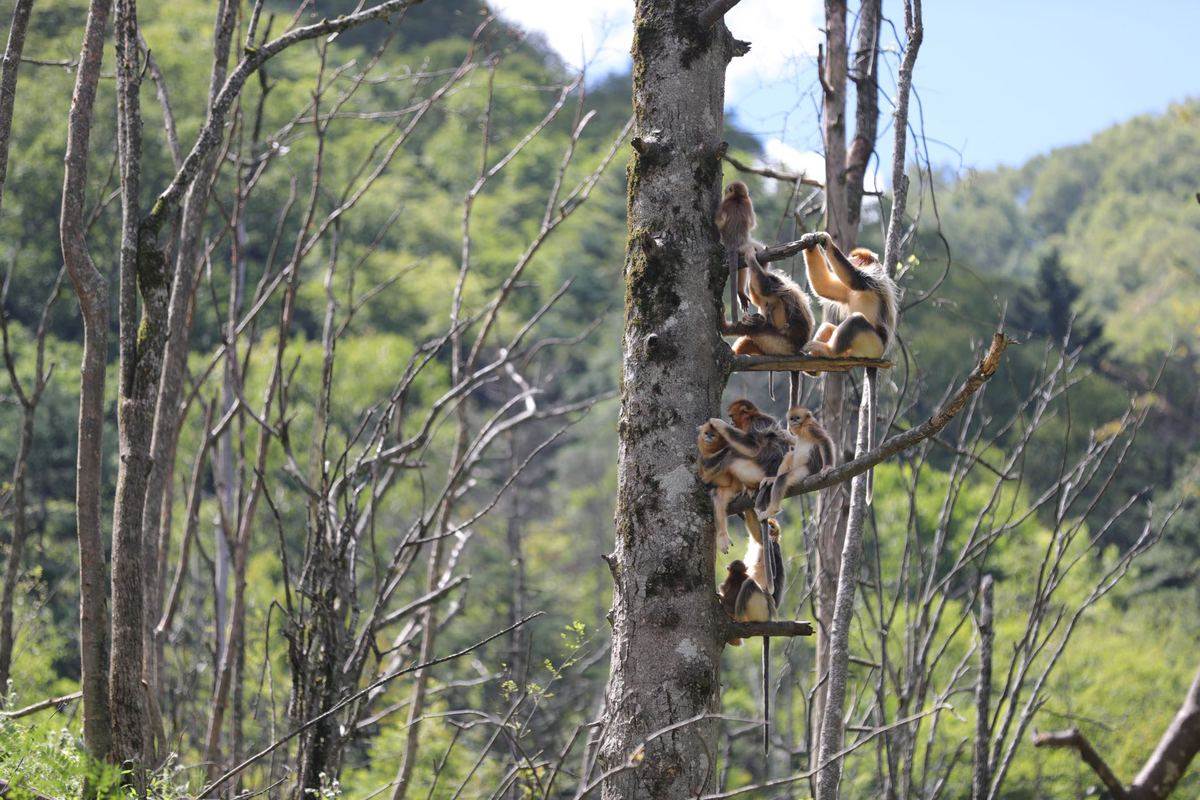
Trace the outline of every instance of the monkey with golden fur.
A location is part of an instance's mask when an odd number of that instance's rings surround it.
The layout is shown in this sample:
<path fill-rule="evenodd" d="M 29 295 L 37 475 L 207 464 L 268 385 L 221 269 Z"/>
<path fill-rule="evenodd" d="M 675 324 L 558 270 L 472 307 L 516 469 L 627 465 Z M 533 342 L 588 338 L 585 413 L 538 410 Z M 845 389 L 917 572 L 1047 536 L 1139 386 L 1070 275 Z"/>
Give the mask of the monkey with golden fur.
<path fill-rule="evenodd" d="M 748 270 L 738 264 L 747 249 L 753 251 L 753 241 L 750 235 L 757 223 L 753 205 L 747 185 L 741 181 L 732 181 L 725 189 L 715 219 L 733 284 L 731 291 L 731 318 L 737 320 L 737 309 L 733 302 L 735 292 L 744 307 L 748 307 L 752 298 L 746 293 L 749 281 Z"/>
<path fill-rule="evenodd" d="M 748 516 L 746 523 L 749 533 L 746 552 L 743 559 L 734 560 L 727 566 L 727 576 L 718 591 L 723 608 L 730 617 L 738 621 L 768 621 L 774 618 L 782 597 L 783 583 L 782 555 L 778 541 L 779 527 L 775 520 L 766 520 L 769 536 L 765 545 L 762 541 L 761 528 L 758 520 Z M 766 576 L 768 558 L 772 560 L 773 581 Z M 741 638 L 729 639 L 728 644 L 738 647 L 741 643 Z"/>
<path fill-rule="evenodd" d="M 779 543 L 780 527 L 774 519 L 764 521 L 768 534 L 764 539 L 759 521 L 747 514 L 746 522 L 749 533 L 746 552 L 742 560 L 736 560 L 728 566 L 726 579 L 719 590 L 722 608 L 735 620 L 746 622 L 764 622 L 775 618 L 781 605 L 784 585 L 784 565 Z M 769 752 L 769 723 L 770 673 L 769 669 L 770 637 L 764 635 L 762 657 L 762 687 L 764 727 L 763 734 L 764 753 Z M 742 639 L 735 637 L 727 641 L 730 645 L 739 646 Z"/>
<path fill-rule="evenodd" d="M 793 485 L 803 478 L 834 466 L 834 444 L 830 436 L 809 409 L 800 406 L 789 409 L 787 416 L 787 429 L 795 441 L 781 463 L 776 477 L 766 479 L 761 483 L 756 500 L 756 512 L 759 519 L 771 519 L 779 513 L 782 500 Z"/>
<path fill-rule="evenodd" d="M 757 431 L 753 426 L 745 432 L 721 419 L 713 418 L 698 427 L 697 446 L 700 454 L 699 477 L 712 488 L 716 533 L 716 544 L 722 553 L 728 552 L 731 543 L 727 520 L 729 504 L 742 492 L 754 492 L 765 478 L 774 476 L 791 445 L 790 436 L 767 415 L 761 415 L 772 423 L 769 428 L 760 420 Z M 754 513 L 747 511 L 745 515 L 748 526 Z"/>
<path fill-rule="evenodd" d="M 826 233 L 822 232 L 814 236 L 815 244 L 804 251 L 807 276 L 812 290 L 824 303 L 827 319 L 818 329 L 807 350 L 812 354 L 825 357 L 844 356 L 882 358 L 893 342 L 898 319 L 898 291 L 896 285 L 873 252 L 865 248 L 855 248 L 847 258 Z"/>
<path fill-rule="evenodd" d="M 898 322 L 898 288 L 874 252 L 864 248 L 854 248 L 847 259 L 828 234 L 822 231 L 814 237 L 815 244 L 804 251 L 807 275 L 812 289 L 822 299 L 828 320 L 821 324 L 808 351 L 815 356 L 848 356 L 879 359 L 886 354 L 894 339 Z M 877 399 L 876 368 L 866 368 L 864 390 L 870 392 L 870 406 L 867 437 L 867 450 L 874 448 Z M 873 493 L 873 474 L 867 473 L 866 496 L 869 504 Z"/>
<path fill-rule="evenodd" d="M 741 355 L 766 355 L 789 356 L 802 354 L 812 339 L 815 322 L 808 295 L 796 282 L 780 271 L 765 268 L 759 263 L 752 247 L 747 247 L 744 258 L 748 265 L 750 297 L 759 309 L 758 313 L 745 315 L 739 322 L 726 326 L 724 333 L 739 336 L 733 346 L 734 353 Z M 794 404 L 799 401 L 799 375 L 793 371 L 791 375 L 791 396 L 788 403 Z"/>

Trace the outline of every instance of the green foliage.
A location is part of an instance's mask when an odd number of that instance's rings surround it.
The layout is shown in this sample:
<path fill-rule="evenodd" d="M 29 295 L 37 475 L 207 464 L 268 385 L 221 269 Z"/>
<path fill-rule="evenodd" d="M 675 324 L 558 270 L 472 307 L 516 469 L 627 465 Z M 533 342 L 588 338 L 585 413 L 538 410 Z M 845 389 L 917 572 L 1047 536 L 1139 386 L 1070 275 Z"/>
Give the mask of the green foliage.
<path fill-rule="evenodd" d="M 1200 221 L 1192 196 L 1200 142 L 1196 102 L 1138 119 L 1018 168 L 935 180 L 952 264 L 926 217 L 902 280 L 908 304 L 900 334 L 915 359 L 887 377 L 920 388 L 914 419 L 959 378 L 1005 313 L 1025 343 L 1010 349 L 984 409 L 997 420 L 1015 408 L 1044 359 L 1057 357 L 1066 310 L 1079 313 L 1073 337 L 1091 371 L 1034 440 L 1023 465 L 1024 486 L 1007 488 L 1005 500 L 1019 506 L 1054 477 L 1062 452 L 1117 421 L 1133 391 L 1157 410 L 1108 504 L 1156 485 L 1158 508 L 1189 500 L 1162 551 L 1085 618 L 1047 691 L 1038 725 L 1051 728 L 1075 716 L 1122 776 L 1131 776 L 1171 713 L 1191 670 L 1196 636 L 1197 514 L 1195 465 L 1194 365 L 1200 318 Z M 504 759 L 475 757 L 501 724 L 531 753 L 553 753 L 598 711 L 590 705 L 608 672 L 604 650 L 611 579 L 601 559 L 613 546 L 617 403 L 605 400 L 548 451 L 471 531 L 462 604 L 438 644 L 444 653 L 488 635 L 512 612 L 514 558 L 524 559 L 527 611 L 547 612 L 526 629 L 528 675 L 516 677 L 510 639 L 434 672 L 411 796 L 475 795 L 503 780 Z M 462 200 L 481 170 L 488 75 L 481 67 L 425 117 L 361 201 L 337 222 L 338 267 L 328 275 L 329 237 L 302 260 L 293 334 L 283 362 L 294 369 L 286 431 L 295 453 L 310 451 L 323 362 L 322 333 L 331 298 L 341 319 L 368 294 L 337 347 L 330 407 L 332 450 L 353 439 L 421 345 L 444 329 L 461 262 Z M 32 528 L 18 607 L 12 706 L 78 688 L 74 468 L 81 328 L 73 295 L 66 289 L 50 316 L 47 362 L 57 365 L 39 411 L 30 478 Z M 621 154 L 586 205 L 537 253 L 496 326 L 501 342 L 568 280 L 571 289 L 541 323 L 540 333 L 572 343 L 547 350 L 541 367 L 558 375 L 548 403 L 612 390 L 619 380 L 626 199 Z M 364 27 L 333 42 L 327 63 L 353 71 L 382 47 L 380 71 L 393 79 L 365 85 L 330 125 L 319 216 L 345 202 L 399 132 L 395 118 L 361 120 L 349 115 L 405 108 L 437 87 L 438 72 L 460 63 L 483 6 L 476 0 L 423 3 L 392 25 Z M 23 66 L 0 234 L 13 277 L 7 301 L 18 373 L 27 380 L 32 362 L 31 332 L 61 263 L 56 225 L 72 72 Z M 260 510 L 248 571 L 246 656 L 241 723 L 246 749 L 287 731 L 290 685 L 282 555 L 295 570 L 310 515 L 283 452 L 273 446 L 266 467 L 278 481 L 270 512 Z M 279 167 L 266 172 L 245 220 L 246 241 L 239 243 L 249 288 L 277 271 L 294 247 L 302 199 L 311 190 L 315 142 L 306 126 L 288 126 L 312 100 L 319 51 L 304 45 L 270 62 L 262 136 L 278 142 Z M 476 199 L 464 309 L 477 314 L 535 235 L 573 123 L 574 95 L 561 116 Z M 186 618 L 167 644 L 168 729 L 202 729 L 214 665 L 211 572 L 218 505 L 204 474 L 198 539 L 180 603 Z M 77 796 L 84 780 L 113 794 L 116 776 L 88 765 L 80 753 L 78 708 L 0 723 L 0 775 L 21 789 L 63 798 Z M 199 129 L 207 96 L 212 6 L 199 0 L 141 8 L 144 34 L 169 83 L 181 142 L 187 147 Z M 495 21 L 483 49 L 503 56 L 497 68 L 487 164 L 501 158 L 551 107 L 563 72 L 554 55 Z M 200 406 L 218 396 L 222 375 L 207 370 L 220 340 L 232 266 L 228 242 L 221 241 L 198 288 L 189 372 L 196 384 L 173 481 L 183 483 L 203 436 Z M 393 710 L 367 726 L 322 794 L 366 799 L 394 780 L 401 761 L 411 684 L 398 679 L 372 707 Z M 989 566 L 998 576 L 999 653 L 1019 635 L 1029 570 L 1046 542 L 1044 521 L 1032 516 L 994 549 Z M 595 110 L 565 182 L 569 187 L 594 168 L 629 115 L 628 76 L 616 76 L 589 87 L 585 108 Z M 1009 796 L 1078 796 L 1091 780 L 1069 756 L 1022 746 L 1013 767 Z M 876 546 L 884 578 L 894 579 L 903 558 L 906 471 L 892 464 L 876 470 Z M 46 0 L 35 7 L 28 50 L 46 58 L 74 58 L 86 9 L 82 0 Z M 375 537 L 358 557 L 361 575 L 380 569 L 381 553 L 419 512 L 425 488 L 415 479 L 394 488 L 375 521 Z M 759 713 L 757 642 L 730 653 L 722 678 L 724 713 L 752 720 Z M 253 351 L 241 340 L 248 399 L 263 398 L 274 361 L 279 304 L 272 298 L 259 314 Z M 101 81 L 90 168 L 89 202 L 107 197 L 115 141 L 112 81 Z M 793 239 L 787 190 L 752 175 L 762 240 Z M 202 783 L 200 737 L 192 734 L 155 779 L 163 797 Z M 171 174 L 158 105 L 146 81 L 147 201 Z M 812 670 L 809 645 L 790 644 L 778 702 L 797 720 L 807 711 L 798 676 Z M 921 531 L 934 530 L 948 477 L 934 465 L 916 488 L 915 519 Z M 119 215 L 110 206 L 88 236 L 92 254 L 106 275 L 112 272 Z M 421 373 L 411 402 L 426 407 L 449 386 L 449 363 L 440 356 Z M 806 569 L 798 503 L 787 509 L 789 576 L 800 587 Z M 988 489 L 972 482 L 950 514 L 950 535 L 962 538 Z M 20 408 L 0 403 L 0 453 L 15 454 Z M 261 86 L 251 80 L 232 135 L 248 141 Z M 451 432 L 438 427 L 423 457 L 430 472 L 444 471 Z M 964 736 L 972 721 L 969 703 L 959 697 L 943 735 Z M 172 529 L 171 578 L 185 524 L 178 490 Z M 754 139 L 734 128 L 727 137 L 744 161 L 757 156 Z M 947 662 L 960 658 L 970 645 L 968 628 L 955 632 Z M 416 597 L 423 587 L 419 568 L 405 578 L 397 596 Z M 527 453 L 550 428 L 513 439 L 513 454 Z M 106 446 L 106 499 L 116 478 L 116 446 Z M 230 167 L 219 178 L 215 196 L 224 200 L 236 189 Z M 749 777 L 750 756 L 734 760 L 730 786 Z M 243 460 L 253 464 L 256 428 L 248 425 Z M 353 1 L 320 3 L 321 14 L 345 13 Z M 400 637 L 400 622 L 378 638 L 384 648 Z M 1150 385 L 1165 354 L 1174 354 L 1158 385 Z M 213 205 L 209 218 L 215 230 L 229 209 Z M 1083 563 L 1081 582 L 1111 555 Z M 1138 531 L 1121 529 L 1112 538 L 1126 547 Z M 462 708 L 485 709 L 490 719 L 463 718 Z M 963 610 L 961 594 L 951 599 L 947 619 Z M 985 456 L 1002 462 L 1008 440 Z M 275 228 L 286 232 L 270 263 Z M 734 747 L 756 749 L 751 735 Z M 277 7 L 276 34 L 287 15 Z"/>

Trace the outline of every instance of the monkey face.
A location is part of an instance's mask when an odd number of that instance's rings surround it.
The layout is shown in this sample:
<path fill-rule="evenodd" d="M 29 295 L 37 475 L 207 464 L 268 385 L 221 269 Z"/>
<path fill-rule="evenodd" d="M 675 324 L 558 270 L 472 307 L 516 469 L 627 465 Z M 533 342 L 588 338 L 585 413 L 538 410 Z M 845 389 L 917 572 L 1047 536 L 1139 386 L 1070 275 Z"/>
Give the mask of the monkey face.
<path fill-rule="evenodd" d="M 752 418 L 760 413 L 756 406 L 748 400 L 741 399 L 733 402 L 729 407 L 728 414 L 735 427 L 745 430 Z"/>
<path fill-rule="evenodd" d="M 790 432 L 796 433 L 811 421 L 814 420 L 814 416 L 810 410 L 800 406 L 789 409 L 787 420 L 787 427 Z"/>
<path fill-rule="evenodd" d="M 697 446 L 702 455 L 708 455 L 713 453 L 720 449 L 723 445 L 723 438 L 711 423 L 707 422 L 698 427 Z"/>

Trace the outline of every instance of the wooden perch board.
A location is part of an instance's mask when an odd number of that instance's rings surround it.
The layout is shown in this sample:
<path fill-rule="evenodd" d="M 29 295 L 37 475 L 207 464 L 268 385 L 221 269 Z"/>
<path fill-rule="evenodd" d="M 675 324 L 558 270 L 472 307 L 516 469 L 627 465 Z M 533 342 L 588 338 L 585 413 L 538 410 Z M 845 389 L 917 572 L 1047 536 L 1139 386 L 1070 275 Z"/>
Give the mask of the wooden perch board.
<path fill-rule="evenodd" d="M 746 638 L 762 636 L 779 637 L 810 636 L 815 633 L 815 629 L 811 622 L 807 621 L 776 620 L 760 622 L 740 622 L 727 618 L 726 638 Z"/>
<path fill-rule="evenodd" d="M 825 372 L 844 372 L 858 368 L 869 368 L 890 369 L 893 363 L 889 360 L 852 357 L 782 356 L 762 356 L 736 355 L 734 359 L 732 370 L 736 372 L 745 371 L 786 371 Z"/>

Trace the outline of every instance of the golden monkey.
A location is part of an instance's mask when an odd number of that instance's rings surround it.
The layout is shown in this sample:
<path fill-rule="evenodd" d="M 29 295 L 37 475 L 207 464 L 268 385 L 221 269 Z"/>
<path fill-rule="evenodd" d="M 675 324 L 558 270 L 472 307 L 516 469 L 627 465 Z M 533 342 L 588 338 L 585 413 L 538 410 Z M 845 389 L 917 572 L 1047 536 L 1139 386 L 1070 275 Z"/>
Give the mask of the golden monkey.
<path fill-rule="evenodd" d="M 756 501 L 756 514 L 761 519 L 770 519 L 779 513 L 781 503 L 790 488 L 802 478 L 815 474 L 834 465 L 834 445 L 831 438 L 810 410 L 803 407 L 792 407 L 787 414 L 787 429 L 794 439 L 792 446 L 781 463 L 776 477 L 767 479 L 761 484 Z"/>
<path fill-rule="evenodd" d="M 755 491 L 765 477 L 775 475 L 783 458 L 790 446 L 790 437 L 781 429 L 759 433 L 745 433 L 720 419 L 712 418 L 698 428 L 697 445 L 700 454 L 699 477 L 712 487 L 716 534 L 716 544 L 722 553 L 728 552 L 731 543 L 727 525 L 728 506 L 742 491 Z M 745 515 L 748 520 L 755 515 L 748 510 Z"/>
<path fill-rule="evenodd" d="M 812 338 L 815 323 L 808 294 L 794 281 L 782 272 L 762 267 L 751 247 L 746 249 L 745 258 L 748 265 L 750 297 L 761 312 L 744 316 L 740 322 L 727 326 L 724 333 L 741 336 L 733 345 L 734 352 L 740 355 L 801 355 Z M 793 371 L 791 375 L 791 394 L 788 402 L 793 405 L 799 402 L 799 375 Z"/>
<path fill-rule="evenodd" d="M 897 288 L 874 253 L 864 248 L 855 248 L 848 259 L 825 232 L 814 236 L 815 244 L 804 251 L 807 275 L 812 290 L 822 299 L 828 319 L 819 327 L 808 349 L 814 356 L 852 356 L 868 358 L 881 358 L 891 345 L 897 323 Z"/>
<path fill-rule="evenodd" d="M 728 408 L 728 415 L 732 423 L 736 428 L 744 433 L 753 434 L 778 433 L 781 429 L 777 421 L 769 415 L 761 411 L 748 399 L 742 398 L 732 402 Z"/>
<path fill-rule="evenodd" d="M 776 520 L 766 520 L 768 535 L 764 541 L 758 521 L 747 515 L 746 522 L 750 535 L 744 560 L 736 560 L 729 565 L 727 577 L 720 589 L 722 607 L 734 620 L 760 622 L 774 619 L 781 604 L 784 583 L 782 555 L 778 541 L 780 530 Z M 764 636 L 762 655 L 762 687 L 764 727 L 763 734 L 764 755 L 769 752 L 769 709 L 770 687 L 769 668 L 770 636 Z M 742 641 L 735 637 L 727 642 L 737 647 Z"/>
<path fill-rule="evenodd" d="M 822 300 L 829 319 L 821 324 L 808 351 L 816 356 L 850 356 L 881 359 L 892 344 L 898 321 L 898 289 L 874 252 L 864 248 L 853 249 L 848 259 L 825 232 L 815 235 L 816 243 L 804 251 L 807 275 L 813 290 Z M 877 399 L 876 368 L 866 368 L 864 390 L 870 392 L 867 449 L 874 448 Z M 873 487 L 872 473 L 868 472 L 866 479 L 866 502 L 871 502 Z"/>
<path fill-rule="evenodd" d="M 746 184 L 741 181 L 733 181 L 726 187 L 715 218 L 732 283 L 730 296 L 731 304 L 731 319 L 738 320 L 738 298 L 746 308 L 750 303 L 747 288 L 749 279 L 748 270 L 739 266 L 739 261 L 746 250 L 753 252 L 753 242 L 750 236 L 751 232 L 756 226 L 756 218 L 752 201 Z"/>

